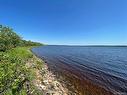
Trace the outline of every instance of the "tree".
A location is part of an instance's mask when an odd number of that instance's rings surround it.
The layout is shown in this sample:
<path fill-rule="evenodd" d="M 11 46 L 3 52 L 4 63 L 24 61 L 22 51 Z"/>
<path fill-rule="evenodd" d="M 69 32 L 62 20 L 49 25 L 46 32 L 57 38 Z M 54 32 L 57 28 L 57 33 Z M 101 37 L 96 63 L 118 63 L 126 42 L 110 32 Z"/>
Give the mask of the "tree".
<path fill-rule="evenodd" d="M 21 37 L 14 32 L 13 31 L 11 28 L 4 26 L 0 25 L 0 51 L 7 51 L 5 50 L 13 48 L 17 46 L 18 46 L 21 40 Z"/>
<path fill-rule="evenodd" d="M 35 42 L 30 41 L 22 40 L 22 38 L 14 32 L 11 28 L 4 26 L 0 25 L 0 51 L 4 51 L 8 50 L 12 48 L 14 48 L 18 46 L 38 46 L 43 45 L 43 44 Z"/>

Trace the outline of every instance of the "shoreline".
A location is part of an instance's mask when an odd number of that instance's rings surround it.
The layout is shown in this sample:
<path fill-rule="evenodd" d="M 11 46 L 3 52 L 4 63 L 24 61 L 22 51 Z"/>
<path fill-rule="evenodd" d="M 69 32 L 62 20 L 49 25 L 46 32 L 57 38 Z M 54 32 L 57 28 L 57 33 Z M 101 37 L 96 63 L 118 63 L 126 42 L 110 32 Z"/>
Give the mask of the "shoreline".
<path fill-rule="evenodd" d="M 66 80 L 62 80 L 62 76 L 60 79 L 57 78 L 55 74 L 54 75 L 52 71 L 50 71 L 49 67 L 48 67 L 46 62 L 44 62 L 44 60 L 38 57 L 33 53 L 33 55 L 35 59 L 36 60 L 37 60 L 42 63 L 42 67 L 40 69 L 36 69 L 34 70 L 36 74 L 35 75 L 36 79 L 35 77 L 35 80 L 33 80 L 33 84 L 41 91 L 42 91 L 44 95 L 48 95 L 46 94 L 51 95 L 79 95 L 73 91 L 75 91 L 74 87 L 72 92 L 71 90 L 67 88 L 67 83 L 63 82 Z M 34 64 L 36 64 L 35 62 Z"/>
<path fill-rule="evenodd" d="M 3 86 L 0 87 L 0 95 L 20 95 L 18 94 L 25 95 L 77 95 L 73 93 L 72 93 L 63 83 L 59 82 L 57 78 L 49 69 L 45 62 L 41 59 L 35 56 L 36 55 L 29 50 L 33 47 L 18 47 L 16 48 L 15 48 L 6 52 L 0 52 L 1 63 L 0 66 L 1 73 L 3 73 L 3 75 L 6 75 L 7 72 L 8 74 L 13 77 L 1 77 L 0 75 L 0 82 L 3 83 Z M 8 82 L 4 79 L 4 78 L 8 79 L 9 80 L 13 80 Z M 6 72 L 3 71 L 7 70 L 6 71 Z M 6 81 L 1 81 L 4 80 Z"/>
<path fill-rule="evenodd" d="M 53 70 L 52 67 L 49 66 L 51 71 L 54 72 L 55 75 L 58 75 L 56 76 L 59 80 L 60 79 L 59 81 L 64 82 L 68 88 L 69 89 L 76 93 L 76 95 L 114 95 L 112 92 L 108 91 L 105 89 L 101 87 L 100 86 L 93 83 L 91 81 L 80 78 L 80 76 L 77 76 L 73 74 L 66 70 L 65 69 L 64 73 L 61 71 L 55 71 L 53 67 Z M 72 89 L 68 87 L 73 87 L 73 89 Z M 67 81 L 67 85 L 66 83 Z M 62 79 L 62 81 L 61 80 Z"/>
<path fill-rule="evenodd" d="M 80 77 L 73 76 L 75 75 L 68 73 L 70 72 L 64 72 L 64 73 L 61 71 L 57 71 L 53 68 L 47 64 L 47 62 L 44 58 L 40 58 L 35 55 L 36 57 L 43 61 L 45 66 L 44 69 L 48 70 L 46 71 L 51 73 L 46 74 L 49 75 L 51 74 L 53 77 L 51 78 L 54 78 L 59 84 L 60 82 L 59 86 L 60 84 L 63 89 L 64 91 L 65 89 L 66 93 L 61 93 L 63 94 L 62 95 L 115 95 L 111 92 L 110 92 L 103 88 L 99 86 L 94 84 L 88 80 L 84 80 L 79 78 Z M 61 95 L 62 94 L 56 94 L 59 95 Z M 57 95 L 55 94 L 53 94 L 53 95 Z"/>
<path fill-rule="evenodd" d="M 120 80 L 115 77 L 113 77 L 109 74 L 103 71 L 102 72 L 100 71 L 104 69 L 97 70 L 99 69 L 94 68 L 94 64 L 92 68 L 92 64 L 91 67 L 88 65 L 88 68 L 86 64 L 88 64 L 87 62 L 87 60 L 86 61 L 82 60 L 83 61 L 78 60 L 78 57 L 77 59 L 73 59 L 76 57 L 71 56 L 65 50 L 65 54 L 64 51 L 64 49 L 54 48 L 52 49 L 48 47 L 43 47 L 45 48 L 32 49 L 34 53 L 38 55 L 41 59 L 46 62 L 50 70 L 51 71 L 56 75 L 57 79 L 62 76 L 64 77 L 68 77 L 64 80 L 66 81 L 69 80 L 71 84 L 75 85 L 76 91 L 78 88 L 78 92 L 82 94 L 79 95 L 119 95 L 126 93 L 126 89 L 121 86 L 116 84 L 118 83 L 118 82 L 113 80 Z M 124 81 L 121 80 L 121 84 L 124 84 L 123 87 L 125 86 Z M 81 67 L 79 61 L 80 63 L 81 61 L 81 66 L 83 64 L 84 67 Z M 82 56 L 79 56 L 79 59 L 82 58 Z M 73 61 L 75 64 L 77 65 L 73 65 Z M 61 50 L 60 54 L 58 51 L 60 51 Z M 71 57 L 69 58 L 67 58 L 69 56 Z M 85 62 L 86 62 L 86 63 L 82 63 Z M 72 53 L 71 51 L 70 53 Z M 72 61 L 72 65 L 71 63 Z M 62 79 L 64 79 L 63 77 Z M 113 84 L 114 82 L 115 84 Z M 78 95 L 80 94 L 76 94 Z M 52 51 L 53 50 L 55 51 Z M 72 57 L 72 60 L 71 58 Z M 78 64 L 79 63 L 79 66 Z M 79 67 L 76 67 L 77 66 Z M 89 94 L 86 94 L 87 93 Z"/>
<path fill-rule="evenodd" d="M 4 62 L 0 65 L 3 65 L 4 67 L 8 66 L 9 69 L 8 72 L 16 70 L 17 71 L 11 74 L 12 75 L 16 75 L 16 77 L 17 79 L 12 79 L 15 80 L 11 83 L 10 81 L 10 85 L 13 85 L 14 83 L 14 87 L 13 88 L 9 87 L 7 89 L 7 93 L 17 93 L 19 94 L 24 93 L 23 95 L 65 95 L 114 95 L 109 92 L 98 86 L 88 80 L 83 80 L 78 72 L 74 70 L 72 71 L 63 64 L 58 64 L 63 67 L 64 67 L 63 69 L 59 68 L 59 66 L 54 67 L 54 65 L 52 64 L 48 64 L 46 60 L 44 58 L 40 58 L 31 51 L 31 48 L 33 47 L 18 47 L 16 48 L 11 50 L 7 52 L 2 53 L 0 57 L 2 58 L 2 62 Z M 9 66 L 14 65 L 13 68 Z M 5 62 L 7 63 L 5 65 L 4 61 Z M 3 91 L 1 94 L 4 93 Z M 15 67 L 16 65 L 16 69 Z M 5 56 L 2 56 L 3 55 Z M 12 60 L 14 61 L 11 61 Z M 18 83 L 17 81 L 18 80 Z M 14 91 L 16 92 L 13 92 Z"/>
<path fill-rule="evenodd" d="M 113 92 L 111 92 L 100 86 L 91 82 L 91 81 L 80 78 L 80 76 L 78 75 L 81 75 L 77 73 L 80 73 L 75 71 L 73 73 L 69 72 L 69 68 L 68 70 L 62 70 L 64 71 L 60 70 L 55 70 L 60 67 L 55 67 L 52 65 L 51 64 L 49 65 L 47 61 L 49 60 L 46 60 L 43 56 L 42 58 L 37 55 L 36 54 L 32 52 L 32 50 L 30 51 L 38 58 L 42 60 L 48 69 L 48 71 L 52 73 L 54 77 L 55 76 L 57 80 L 58 81 L 63 84 L 64 84 L 64 87 L 69 90 L 67 91 L 73 94 L 66 94 L 69 95 L 114 95 Z M 62 67 L 62 64 L 61 65 Z M 63 65 L 64 67 L 64 64 Z M 76 74 L 73 74 L 74 73 Z"/>

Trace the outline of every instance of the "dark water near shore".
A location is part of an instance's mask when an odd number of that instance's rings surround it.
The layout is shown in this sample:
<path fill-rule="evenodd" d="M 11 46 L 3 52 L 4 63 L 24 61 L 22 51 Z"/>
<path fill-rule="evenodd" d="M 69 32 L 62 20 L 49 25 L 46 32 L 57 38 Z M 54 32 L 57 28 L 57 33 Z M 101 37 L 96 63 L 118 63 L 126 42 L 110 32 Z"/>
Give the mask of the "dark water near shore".
<path fill-rule="evenodd" d="M 67 71 L 71 74 L 72 74 L 76 77 L 83 80 L 87 80 L 96 85 L 106 90 L 107 91 L 111 92 L 116 95 L 127 95 L 127 47 L 99 47 L 86 46 L 88 47 L 82 46 L 42 46 L 44 47 L 33 48 L 32 50 L 35 54 L 41 58 L 45 59 L 49 65 L 50 66 L 59 71 Z M 85 86 L 85 81 L 84 84 Z"/>

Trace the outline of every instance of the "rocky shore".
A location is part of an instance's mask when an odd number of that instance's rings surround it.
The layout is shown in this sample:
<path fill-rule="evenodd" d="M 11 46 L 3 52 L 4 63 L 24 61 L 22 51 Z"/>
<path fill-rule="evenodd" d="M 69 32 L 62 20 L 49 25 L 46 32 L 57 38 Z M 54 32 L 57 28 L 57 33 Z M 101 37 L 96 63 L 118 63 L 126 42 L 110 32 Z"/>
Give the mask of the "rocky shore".
<path fill-rule="evenodd" d="M 67 81 L 65 81 L 65 80 L 62 76 L 60 77 L 59 78 L 50 71 L 47 65 L 44 61 L 40 59 L 35 56 L 32 57 L 34 58 L 29 59 L 26 65 L 28 68 L 32 68 L 35 75 L 35 77 L 33 81 L 32 82 L 33 85 L 44 95 L 77 95 L 73 86 Z M 66 86 L 71 85 L 68 87 L 72 89 L 71 90 Z M 31 91 L 31 94 L 32 95 L 32 93 L 35 91 Z"/>

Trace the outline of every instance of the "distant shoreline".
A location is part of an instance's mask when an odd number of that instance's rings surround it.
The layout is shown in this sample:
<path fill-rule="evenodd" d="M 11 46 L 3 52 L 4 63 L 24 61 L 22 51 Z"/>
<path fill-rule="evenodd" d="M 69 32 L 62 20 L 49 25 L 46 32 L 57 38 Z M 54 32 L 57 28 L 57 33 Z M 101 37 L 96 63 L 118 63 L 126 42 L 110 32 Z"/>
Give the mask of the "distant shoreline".
<path fill-rule="evenodd" d="M 86 47 L 127 47 L 127 45 L 44 45 L 47 46 L 73 46 Z"/>

